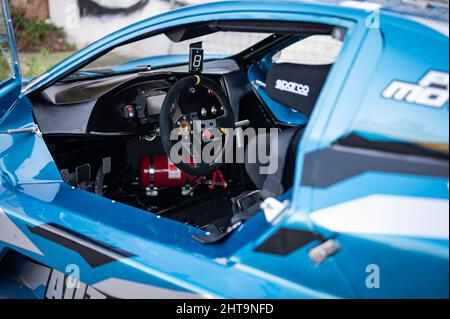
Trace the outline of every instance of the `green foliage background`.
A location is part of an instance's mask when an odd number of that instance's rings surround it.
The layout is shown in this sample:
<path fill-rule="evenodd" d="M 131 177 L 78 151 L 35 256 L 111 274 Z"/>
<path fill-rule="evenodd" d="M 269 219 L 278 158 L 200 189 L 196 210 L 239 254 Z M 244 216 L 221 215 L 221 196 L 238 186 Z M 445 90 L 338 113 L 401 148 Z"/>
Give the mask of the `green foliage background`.
<path fill-rule="evenodd" d="M 20 63 L 23 77 L 36 77 L 44 72 L 74 52 L 75 47 L 69 44 L 66 39 L 66 34 L 63 29 L 47 21 L 35 20 L 27 19 L 23 12 L 15 8 L 11 8 L 11 13 L 13 24 L 16 43 L 19 53 Z M 9 77 L 11 72 L 8 64 L 10 60 L 5 57 L 0 57 L 0 81 Z M 3 43 L 3 48 L 9 49 L 8 43 Z M 2 34 L 7 34 L 6 30 L 2 29 Z"/>

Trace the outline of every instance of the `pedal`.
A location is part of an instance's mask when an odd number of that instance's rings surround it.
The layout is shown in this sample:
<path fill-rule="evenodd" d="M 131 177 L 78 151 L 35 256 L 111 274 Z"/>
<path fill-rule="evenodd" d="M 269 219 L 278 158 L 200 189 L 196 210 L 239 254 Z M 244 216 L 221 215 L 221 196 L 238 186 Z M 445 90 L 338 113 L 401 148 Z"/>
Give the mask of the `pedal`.
<path fill-rule="evenodd" d="M 91 178 L 91 168 L 90 164 L 87 164 L 76 167 L 76 182 L 79 188 L 84 189 L 86 189 L 88 183 L 90 182 Z"/>
<path fill-rule="evenodd" d="M 106 157 L 102 159 L 102 171 L 103 175 L 106 175 L 111 173 L 112 169 L 112 162 L 111 157 Z"/>
<path fill-rule="evenodd" d="M 60 172 L 63 182 L 70 186 L 77 186 L 75 173 L 70 173 L 69 169 L 62 169 Z"/>

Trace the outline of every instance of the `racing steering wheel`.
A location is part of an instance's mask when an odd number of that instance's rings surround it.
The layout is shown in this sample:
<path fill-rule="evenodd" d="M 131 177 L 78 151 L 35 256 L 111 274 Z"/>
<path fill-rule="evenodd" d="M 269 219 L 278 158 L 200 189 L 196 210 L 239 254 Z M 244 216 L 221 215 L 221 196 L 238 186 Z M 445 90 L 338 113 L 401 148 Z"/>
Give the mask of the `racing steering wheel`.
<path fill-rule="evenodd" d="M 234 114 L 228 99 L 220 86 L 210 79 L 199 75 L 194 75 L 178 80 L 169 90 L 162 105 L 160 116 L 160 132 L 162 144 L 165 152 L 172 162 L 181 170 L 192 176 L 207 176 L 221 168 L 224 162 L 225 151 L 233 139 L 233 131 L 235 127 Z"/>

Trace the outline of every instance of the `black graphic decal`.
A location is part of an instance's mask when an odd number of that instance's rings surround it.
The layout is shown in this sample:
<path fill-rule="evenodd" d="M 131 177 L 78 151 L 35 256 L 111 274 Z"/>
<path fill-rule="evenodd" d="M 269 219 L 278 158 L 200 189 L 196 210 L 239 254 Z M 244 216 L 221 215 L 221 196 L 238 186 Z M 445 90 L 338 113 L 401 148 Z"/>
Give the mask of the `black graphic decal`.
<path fill-rule="evenodd" d="M 76 252 L 80 254 L 91 267 L 95 268 L 121 259 L 136 256 L 128 252 L 119 249 L 77 233 L 59 225 L 53 224 L 44 225 L 33 227 L 29 227 L 30 231 L 34 234 L 47 239 Z"/>

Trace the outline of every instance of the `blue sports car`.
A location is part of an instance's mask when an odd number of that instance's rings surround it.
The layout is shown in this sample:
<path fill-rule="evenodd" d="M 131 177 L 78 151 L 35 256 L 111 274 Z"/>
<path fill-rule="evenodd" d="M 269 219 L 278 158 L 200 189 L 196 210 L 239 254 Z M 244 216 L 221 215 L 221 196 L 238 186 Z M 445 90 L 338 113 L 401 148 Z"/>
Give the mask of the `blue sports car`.
<path fill-rule="evenodd" d="M 133 24 L 88 46 L 33 80 L 21 77 L 7 0 L 1 0 L 0 25 L 0 298 L 93 299 L 120 298 L 145 299 L 235 298 L 449 298 L 449 13 L 447 0 L 299 1 L 229 1 L 182 8 Z"/>

